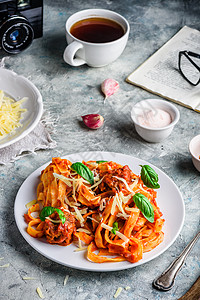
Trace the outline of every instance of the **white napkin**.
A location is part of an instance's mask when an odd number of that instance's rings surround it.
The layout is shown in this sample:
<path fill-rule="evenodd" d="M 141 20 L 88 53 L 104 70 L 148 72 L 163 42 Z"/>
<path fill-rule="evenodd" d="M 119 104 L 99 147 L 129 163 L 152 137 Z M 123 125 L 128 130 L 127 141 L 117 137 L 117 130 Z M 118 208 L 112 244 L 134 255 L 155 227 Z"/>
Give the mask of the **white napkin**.
<path fill-rule="evenodd" d="M 4 148 L 0 149 L 0 164 L 4 164 L 5 165 L 16 160 L 21 158 L 23 156 L 31 154 L 36 154 L 35 150 L 44 149 L 52 149 L 56 147 L 57 143 L 51 138 L 50 133 L 52 132 L 52 128 L 53 122 L 49 120 L 49 116 L 47 116 L 42 119 L 32 132 L 27 135 L 27 136 L 15 143 L 11 145 Z"/>

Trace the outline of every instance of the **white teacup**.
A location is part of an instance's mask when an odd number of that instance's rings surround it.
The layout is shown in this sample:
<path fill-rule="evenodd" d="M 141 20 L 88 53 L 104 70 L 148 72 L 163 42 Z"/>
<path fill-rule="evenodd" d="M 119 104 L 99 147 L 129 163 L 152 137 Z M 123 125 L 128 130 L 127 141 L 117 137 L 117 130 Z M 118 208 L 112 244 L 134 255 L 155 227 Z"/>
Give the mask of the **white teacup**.
<path fill-rule="evenodd" d="M 73 66 L 78 66 L 86 64 L 92 67 L 101 67 L 109 64 L 116 60 L 122 53 L 127 43 L 128 38 L 130 29 L 129 23 L 124 17 L 117 13 L 109 10 L 101 9 L 88 9 L 86 10 L 80 11 L 70 16 L 66 23 L 66 36 L 68 45 L 65 50 L 63 56 L 66 63 Z M 112 20 L 121 25 L 124 31 L 123 36 L 115 40 L 110 42 L 100 43 L 86 42 L 79 39 L 73 36 L 70 31 L 71 27 L 77 22 L 89 18 L 104 18 Z"/>

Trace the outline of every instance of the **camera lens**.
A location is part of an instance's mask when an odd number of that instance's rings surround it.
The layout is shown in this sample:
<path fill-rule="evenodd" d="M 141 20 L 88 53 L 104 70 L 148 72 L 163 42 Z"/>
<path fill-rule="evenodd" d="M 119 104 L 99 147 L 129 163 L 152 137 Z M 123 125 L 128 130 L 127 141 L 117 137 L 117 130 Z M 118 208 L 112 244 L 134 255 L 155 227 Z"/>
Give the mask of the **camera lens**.
<path fill-rule="evenodd" d="M 34 38 L 34 33 L 32 28 L 27 19 L 22 16 L 20 16 L 14 15 L 16 16 L 12 16 L 5 21 L 4 22 L 1 26 L 0 29 L 0 42 L 1 46 L 7 53 L 14 54 L 18 53 L 24 50 L 28 47 L 29 47 L 32 42 Z"/>
<path fill-rule="evenodd" d="M 15 30 L 10 34 L 10 38 L 13 43 L 17 43 L 17 39 L 19 35 L 19 30 L 15 29 L 17 30 Z"/>

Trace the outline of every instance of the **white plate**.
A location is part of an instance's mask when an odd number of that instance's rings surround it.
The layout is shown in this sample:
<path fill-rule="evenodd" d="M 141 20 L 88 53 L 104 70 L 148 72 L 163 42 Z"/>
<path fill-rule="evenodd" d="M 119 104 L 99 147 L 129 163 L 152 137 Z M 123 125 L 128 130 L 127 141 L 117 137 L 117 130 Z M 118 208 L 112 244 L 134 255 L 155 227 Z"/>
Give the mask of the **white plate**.
<path fill-rule="evenodd" d="M 163 228 L 164 234 L 164 241 L 154 249 L 148 253 L 144 253 L 143 259 L 136 263 L 125 262 L 111 263 L 104 263 L 100 264 L 91 262 L 87 260 L 85 251 L 77 252 L 73 251 L 77 248 L 72 244 L 65 247 L 57 245 L 51 245 L 46 242 L 45 239 L 36 239 L 27 234 L 26 229 L 27 225 L 24 220 L 23 216 L 27 211 L 25 204 L 36 198 L 36 190 L 39 178 L 41 172 L 49 163 L 42 166 L 31 174 L 24 182 L 18 192 L 16 197 L 14 210 L 16 223 L 21 233 L 27 242 L 36 250 L 40 253 L 53 261 L 72 268 L 90 271 L 113 271 L 131 268 L 145 263 L 155 258 L 161 254 L 171 246 L 178 236 L 183 225 L 185 213 L 184 204 L 182 197 L 178 188 L 175 184 L 166 174 L 156 167 L 140 159 L 127 155 L 109 152 L 83 152 L 81 153 L 73 154 L 63 157 L 68 159 L 73 162 L 85 160 L 103 160 L 114 161 L 123 165 L 128 165 L 135 174 L 140 174 L 141 167 L 138 165 L 148 164 L 154 168 L 159 177 L 160 188 L 157 195 L 157 203 L 163 213 L 165 224 Z"/>
<path fill-rule="evenodd" d="M 18 75 L 12 71 L 0 67 L 0 90 L 4 90 L 5 94 L 17 101 L 24 97 L 29 98 L 22 104 L 22 108 L 26 108 L 28 110 L 22 114 L 23 119 L 20 121 L 23 126 L 17 129 L 16 129 L 15 133 L 8 135 L 4 138 L 0 140 L 0 148 L 3 148 L 12 144 L 18 141 L 24 137 L 32 131 L 36 126 L 41 118 L 43 110 L 42 96 L 34 84 L 24 77 Z"/>

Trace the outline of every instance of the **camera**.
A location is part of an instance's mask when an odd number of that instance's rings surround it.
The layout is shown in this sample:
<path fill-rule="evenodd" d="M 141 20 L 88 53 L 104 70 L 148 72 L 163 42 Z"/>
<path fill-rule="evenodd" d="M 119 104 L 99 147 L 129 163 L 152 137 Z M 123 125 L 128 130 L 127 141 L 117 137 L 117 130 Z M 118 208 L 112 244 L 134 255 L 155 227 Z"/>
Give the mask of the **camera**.
<path fill-rule="evenodd" d="M 16 54 L 24 50 L 30 46 L 33 40 L 33 39 L 41 37 L 43 33 L 43 0 L 0 0 L 0 48 L 10 54 Z"/>

